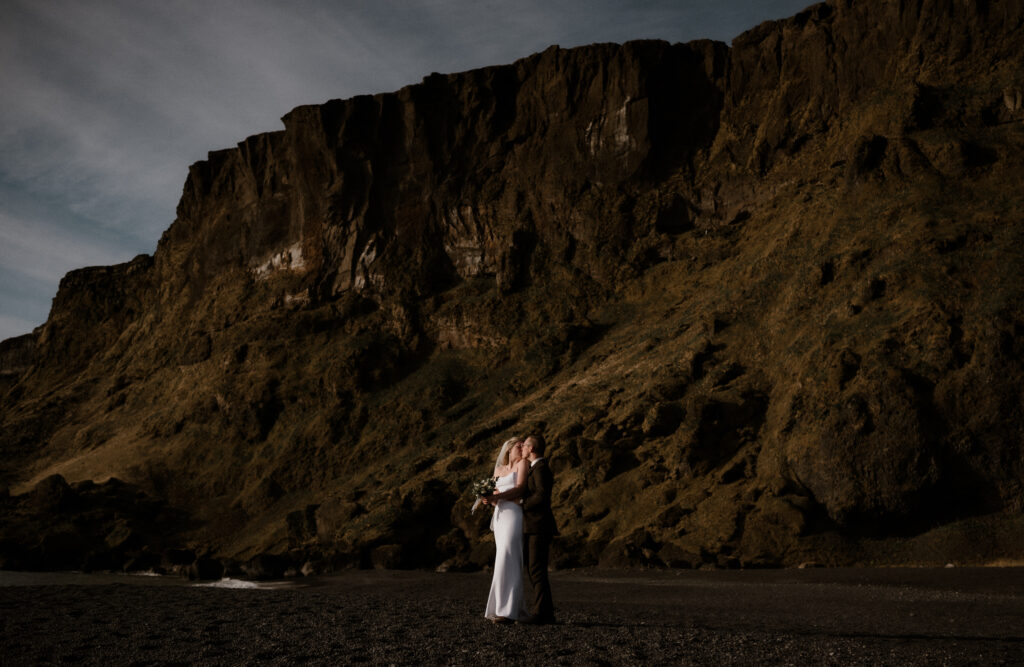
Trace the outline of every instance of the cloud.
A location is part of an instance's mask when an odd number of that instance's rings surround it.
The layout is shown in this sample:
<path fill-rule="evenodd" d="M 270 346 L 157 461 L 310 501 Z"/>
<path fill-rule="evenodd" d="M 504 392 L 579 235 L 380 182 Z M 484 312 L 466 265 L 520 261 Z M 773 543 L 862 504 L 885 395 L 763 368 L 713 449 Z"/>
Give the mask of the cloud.
<path fill-rule="evenodd" d="M 86 266 L 109 265 L 126 261 L 139 252 L 130 235 L 95 227 L 78 218 L 66 218 L 65 211 L 44 208 L 32 211 L 33 202 L 0 183 L 0 195 L 8 209 L 18 210 L 18 214 L 0 210 L 0 340 L 27 332 L 45 321 L 60 280 L 68 271 Z"/>
<path fill-rule="evenodd" d="M 69 271 L 79 267 L 103 265 L 125 261 L 125 248 L 115 240 L 107 239 L 90 234 L 88 230 L 54 224 L 48 221 L 30 221 L 13 219 L 0 212 L 0 265 L 8 272 L 36 281 L 52 284 L 58 282 Z"/>
<path fill-rule="evenodd" d="M 6 287 L 0 294 L 0 340 L 29 332 L 46 319 L 55 290 L 53 282 L 37 280 L 29 276 L 7 268 L 0 263 L 0 280 Z"/>
<path fill-rule="evenodd" d="M 30 320 L 17 317 L 11 317 L 0 315 L 0 341 L 22 335 L 26 333 L 30 333 L 37 324 Z"/>

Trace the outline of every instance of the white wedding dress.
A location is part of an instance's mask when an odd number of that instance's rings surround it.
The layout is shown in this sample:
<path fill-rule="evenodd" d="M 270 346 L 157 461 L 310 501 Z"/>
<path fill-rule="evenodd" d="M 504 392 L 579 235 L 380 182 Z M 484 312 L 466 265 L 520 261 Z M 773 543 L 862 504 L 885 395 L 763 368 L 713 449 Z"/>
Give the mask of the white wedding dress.
<path fill-rule="evenodd" d="M 499 500 L 495 508 L 490 527 L 494 533 L 496 548 L 496 554 L 490 591 L 484 616 L 492 620 L 502 618 L 515 620 L 525 615 L 522 578 L 523 558 L 523 511 L 519 504 L 511 501 Z M 516 473 L 512 472 L 496 480 L 497 491 L 502 492 L 512 489 L 516 484 Z"/>

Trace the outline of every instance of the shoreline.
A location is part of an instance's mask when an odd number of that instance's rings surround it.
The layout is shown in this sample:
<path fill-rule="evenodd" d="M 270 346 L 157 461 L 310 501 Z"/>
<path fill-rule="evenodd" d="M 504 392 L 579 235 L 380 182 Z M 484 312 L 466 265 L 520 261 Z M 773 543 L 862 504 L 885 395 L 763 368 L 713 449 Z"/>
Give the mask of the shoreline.
<path fill-rule="evenodd" d="M 552 626 L 494 625 L 482 619 L 490 573 L 355 570 L 274 587 L 236 588 L 210 586 L 176 578 L 71 574 L 48 578 L 52 583 L 9 583 L 16 575 L 0 572 L 0 624 L 6 664 L 77 662 L 81 664 L 137 664 L 179 662 L 217 664 L 287 663 L 340 664 L 478 664 L 482 663 L 607 664 L 783 663 L 792 661 L 855 664 L 905 664 L 1019 661 L 1024 654 L 1024 568 L 736 570 L 692 571 L 578 570 L 552 572 L 551 578 L 560 624 Z"/>

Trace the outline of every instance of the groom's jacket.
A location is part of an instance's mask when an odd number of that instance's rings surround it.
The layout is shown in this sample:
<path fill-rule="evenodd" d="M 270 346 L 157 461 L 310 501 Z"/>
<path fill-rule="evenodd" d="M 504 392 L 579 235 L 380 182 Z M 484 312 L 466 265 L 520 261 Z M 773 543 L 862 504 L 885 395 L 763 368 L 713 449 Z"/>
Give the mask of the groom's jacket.
<path fill-rule="evenodd" d="M 558 532 L 551 506 L 551 499 L 553 484 L 553 476 L 545 458 L 541 459 L 529 468 L 527 476 L 526 491 L 523 502 L 524 534 L 548 534 L 557 535 Z"/>

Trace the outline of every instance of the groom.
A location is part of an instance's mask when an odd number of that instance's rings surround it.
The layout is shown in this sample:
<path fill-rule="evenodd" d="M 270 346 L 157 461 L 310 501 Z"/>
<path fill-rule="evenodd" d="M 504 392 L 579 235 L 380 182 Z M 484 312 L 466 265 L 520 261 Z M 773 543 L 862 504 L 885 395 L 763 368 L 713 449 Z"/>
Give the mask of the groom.
<path fill-rule="evenodd" d="M 523 443 L 523 454 L 529 461 L 530 467 L 527 474 L 526 489 L 523 501 L 524 557 L 534 594 L 534 601 L 530 611 L 532 615 L 519 622 L 533 624 L 547 624 L 555 622 L 554 609 L 548 575 L 549 551 L 553 539 L 558 533 L 551 506 L 553 475 L 544 457 L 545 445 L 543 437 L 539 435 L 531 435 Z"/>

